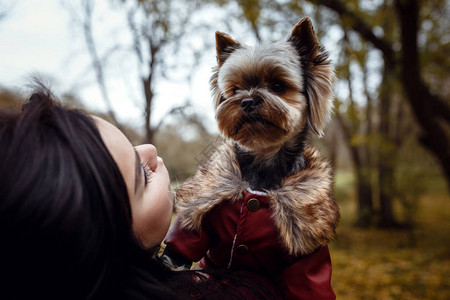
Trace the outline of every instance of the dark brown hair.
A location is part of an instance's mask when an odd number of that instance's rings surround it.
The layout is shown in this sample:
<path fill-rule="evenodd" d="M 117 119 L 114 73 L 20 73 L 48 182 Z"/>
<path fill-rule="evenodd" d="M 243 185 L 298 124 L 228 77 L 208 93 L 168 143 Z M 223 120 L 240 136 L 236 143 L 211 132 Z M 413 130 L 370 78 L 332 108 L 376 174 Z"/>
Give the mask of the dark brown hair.
<path fill-rule="evenodd" d="M 270 298 L 270 294 L 252 273 L 232 274 L 226 271 L 207 271 L 208 275 L 193 271 L 173 272 L 153 258 L 154 251 L 141 248 L 132 231 L 131 211 L 126 187 L 120 171 L 104 143 L 92 118 L 83 111 L 64 108 L 55 101 L 50 91 L 41 86 L 23 106 L 22 112 L 0 111 L 0 276 L 0 295 L 14 295 L 14 299 L 185 299 L 225 299 Z"/>
<path fill-rule="evenodd" d="M 0 112 L 0 236 L 2 243 L 0 254 L 1 265 L 11 288 L 18 282 L 27 283 L 28 287 L 18 286 L 14 293 L 56 296 L 62 291 L 70 298 L 82 298 L 95 293 L 101 286 L 102 280 L 111 267 L 112 261 L 128 246 L 122 242 L 131 238 L 131 217 L 126 186 L 118 168 L 103 142 L 97 128 L 90 117 L 81 111 L 65 109 L 52 100 L 51 93 L 45 89 L 40 89 L 26 102 L 21 113 Z"/>

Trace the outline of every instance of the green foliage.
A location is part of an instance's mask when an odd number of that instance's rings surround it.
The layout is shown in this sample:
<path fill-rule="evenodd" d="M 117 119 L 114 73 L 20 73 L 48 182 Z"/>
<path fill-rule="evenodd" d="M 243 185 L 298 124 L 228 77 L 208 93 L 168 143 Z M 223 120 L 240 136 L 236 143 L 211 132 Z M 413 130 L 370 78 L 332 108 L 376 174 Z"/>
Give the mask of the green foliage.
<path fill-rule="evenodd" d="M 404 223 L 410 226 L 414 226 L 418 213 L 420 197 L 424 194 L 429 193 L 435 193 L 441 191 L 445 191 L 445 184 L 443 184 L 443 178 L 440 172 L 439 167 L 433 157 L 419 145 L 416 139 L 409 137 L 399 150 L 399 154 L 395 162 L 395 199 L 399 207 L 400 213 Z"/>
<path fill-rule="evenodd" d="M 252 24 L 256 24 L 258 22 L 260 15 L 261 8 L 260 7 L 260 1 L 258 0 L 239 0 L 238 2 L 242 10 L 244 18 L 247 20 Z"/>
<path fill-rule="evenodd" d="M 423 77 L 435 93 L 445 98 L 449 99 L 450 95 L 449 81 L 450 63 L 450 56 L 447 54 L 450 53 L 450 22 L 447 17 L 450 13 L 450 6 L 448 1 L 436 0 L 423 2 L 420 18 L 421 20 L 421 26 L 419 34 L 420 59 L 425 74 Z"/>
<path fill-rule="evenodd" d="M 192 127 L 191 124 L 187 124 L 182 121 L 175 125 L 168 125 L 160 130 L 156 136 L 155 141 L 155 145 L 158 150 L 158 155 L 162 157 L 171 177 L 172 185 L 176 186 L 180 184 L 195 172 L 196 168 L 208 158 L 217 146 L 220 141 L 216 135 L 212 135 L 204 132 L 200 134 L 197 129 Z"/>
<path fill-rule="evenodd" d="M 339 205 L 344 204 L 348 205 L 350 199 L 354 199 L 354 194 L 353 187 L 355 183 L 355 179 L 354 175 L 352 171 L 342 168 L 338 170 L 334 173 L 335 178 L 334 195 L 336 200 Z M 354 207 L 347 207 L 343 210 L 349 210 Z"/>

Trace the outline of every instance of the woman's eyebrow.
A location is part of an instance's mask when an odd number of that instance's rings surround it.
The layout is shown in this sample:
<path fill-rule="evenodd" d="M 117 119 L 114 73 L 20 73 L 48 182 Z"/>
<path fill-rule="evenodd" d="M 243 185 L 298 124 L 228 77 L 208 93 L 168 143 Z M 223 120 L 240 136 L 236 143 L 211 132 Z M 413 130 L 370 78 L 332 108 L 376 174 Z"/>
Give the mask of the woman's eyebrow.
<path fill-rule="evenodd" d="M 134 193 L 136 194 L 138 186 L 139 186 L 142 180 L 141 171 L 141 162 L 140 157 L 136 150 L 134 148 L 135 155 L 135 159 L 136 163 L 135 164 L 135 189 Z"/>

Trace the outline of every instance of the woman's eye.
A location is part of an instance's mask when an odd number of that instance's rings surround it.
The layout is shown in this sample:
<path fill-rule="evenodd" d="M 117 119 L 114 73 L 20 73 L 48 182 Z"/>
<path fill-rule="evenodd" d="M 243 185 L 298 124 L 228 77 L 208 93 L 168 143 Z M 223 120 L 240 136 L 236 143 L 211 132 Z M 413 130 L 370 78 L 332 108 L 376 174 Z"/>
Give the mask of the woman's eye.
<path fill-rule="evenodd" d="M 150 177 L 151 171 L 148 165 L 148 164 L 141 163 L 141 167 L 143 171 L 144 177 L 144 184 L 147 185 L 150 181 Z"/>
<path fill-rule="evenodd" d="M 277 94 L 283 94 L 286 90 L 286 85 L 281 82 L 275 82 L 270 85 L 270 89 Z"/>

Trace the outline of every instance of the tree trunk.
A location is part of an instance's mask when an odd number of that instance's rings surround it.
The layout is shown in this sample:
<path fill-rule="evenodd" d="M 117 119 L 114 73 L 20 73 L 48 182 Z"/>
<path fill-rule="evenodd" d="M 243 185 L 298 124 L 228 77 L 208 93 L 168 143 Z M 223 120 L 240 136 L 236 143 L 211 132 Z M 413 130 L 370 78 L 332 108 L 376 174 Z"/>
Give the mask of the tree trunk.
<path fill-rule="evenodd" d="M 428 150 L 435 154 L 441 165 L 447 180 L 448 186 L 450 190 L 450 147 L 448 135 L 442 123 L 450 124 L 450 110 L 447 104 L 434 95 L 432 95 L 421 78 L 421 74 L 417 41 L 417 37 L 419 25 L 419 4 L 417 0 L 410 0 L 406 1 L 396 1 L 396 8 L 401 28 L 402 57 L 401 58 L 401 81 L 416 118 L 423 130 L 421 134 L 420 141 Z"/>
<path fill-rule="evenodd" d="M 104 69 L 104 63 L 100 58 L 97 49 L 96 43 L 94 39 L 92 22 L 93 4 L 90 0 L 85 0 L 82 2 L 83 10 L 83 19 L 82 24 L 85 41 L 92 61 L 92 66 L 96 76 L 97 83 L 100 89 L 101 94 L 107 110 L 107 114 L 109 117 L 111 122 L 115 124 L 119 129 L 123 130 L 122 126 L 117 119 L 113 109 L 112 103 L 109 96 L 108 90 L 106 85 L 106 81 Z"/>
<path fill-rule="evenodd" d="M 338 111 L 336 114 L 336 118 L 341 127 L 345 140 L 345 144 L 349 147 L 350 155 L 356 175 L 356 187 L 358 206 L 358 212 L 356 225 L 360 227 L 367 227 L 371 225 L 374 212 L 372 191 L 373 191 L 370 179 L 370 167 L 367 161 L 361 158 L 362 147 L 367 147 L 367 144 L 353 145 L 351 141 L 352 137 L 350 126 L 346 125 Z"/>
<path fill-rule="evenodd" d="M 422 80 L 420 76 L 419 57 L 417 42 L 417 37 L 419 25 L 419 9 L 418 0 L 396 0 L 395 2 L 399 20 L 401 33 L 402 53 L 401 62 L 396 57 L 396 52 L 393 48 L 392 43 L 375 35 L 372 29 L 363 17 L 350 10 L 342 1 L 336 0 L 309 0 L 314 4 L 326 6 L 339 14 L 343 20 L 344 19 L 348 22 L 348 26 L 358 33 L 364 39 L 369 42 L 383 53 L 383 58 L 386 63 L 390 65 L 392 70 L 399 68 L 401 69 L 401 84 L 402 84 L 413 112 L 422 130 L 422 134 L 420 141 L 439 161 L 447 181 L 448 187 L 450 191 L 450 146 L 448 134 L 444 128 L 450 124 L 450 107 L 445 101 L 437 96 L 432 94 L 427 86 Z"/>
<path fill-rule="evenodd" d="M 398 224 L 394 217 L 393 206 L 394 184 L 395 157 L 396 147 L 394 143 L 391 139 L 390 131 L 391 123 L 390 110 L 391 84 L 394 79 L 392 77 L 394 73 L 390 64 L 385 61 L 382 77 L 383 76 L 380 93 L 379 114 L 380 123 L 379 128 L 378 159 L 377 163 L 378 169 L 379 194 L 380 210 L 380 215 L 379 226 L 385 228 L 396 227 Z"/>
<path fill-rule="evenodd" d="M 370 181 L 370 171 L 367 166 L 357 166 L 358 170 L 356 173 L 357 186 L 358 206 L 358 218 L 356 224 L 359 227 L 369 227 L 372 223 L 372 219 L 374 214 L 372 190 L 372 185 Z"/>
<path fill-rule="evenodd" d="M 153 92 L 151 88 L 151 81 L 152 79 L 150 75 L 148 78 L 142 80 L 145 96 L 145 120 L 145 139 L 144 143 L 148 143 L 152 144 L 154 141 L 154 130 L 151 125 L 151 115 L 152 111 L 151 111 L 153 96 Z"/>

